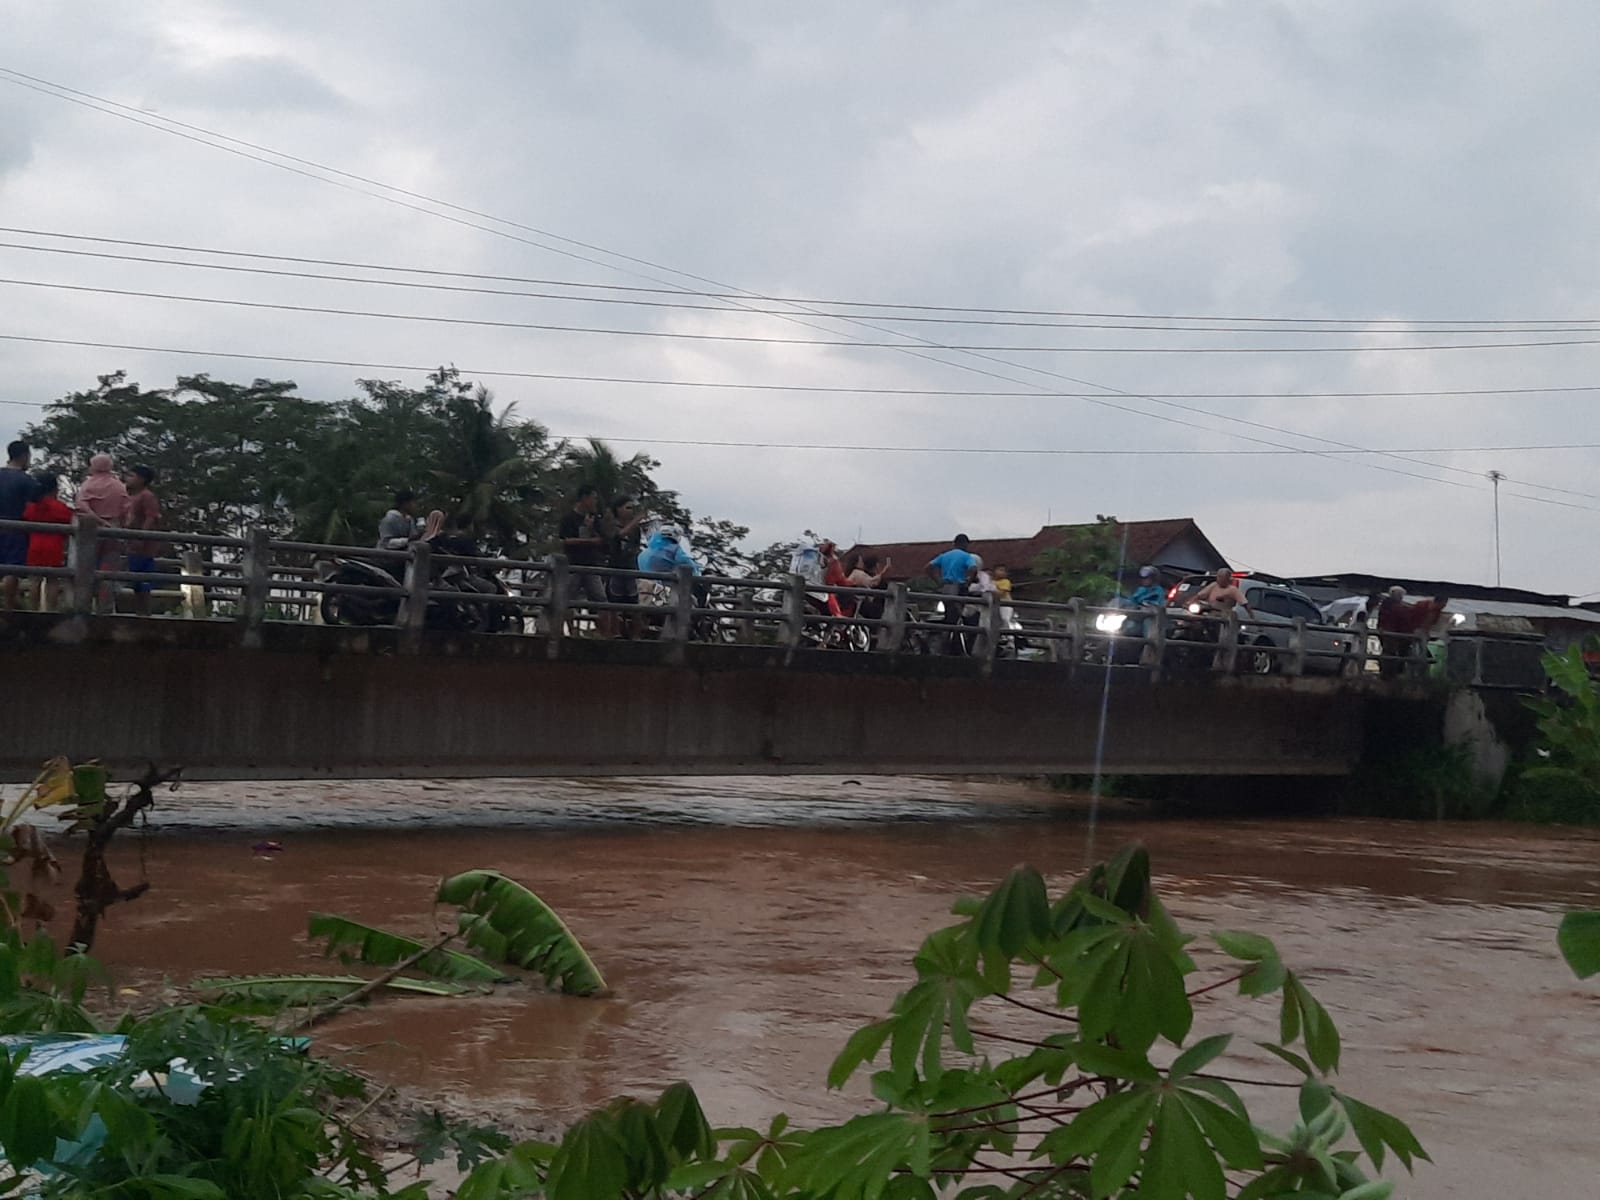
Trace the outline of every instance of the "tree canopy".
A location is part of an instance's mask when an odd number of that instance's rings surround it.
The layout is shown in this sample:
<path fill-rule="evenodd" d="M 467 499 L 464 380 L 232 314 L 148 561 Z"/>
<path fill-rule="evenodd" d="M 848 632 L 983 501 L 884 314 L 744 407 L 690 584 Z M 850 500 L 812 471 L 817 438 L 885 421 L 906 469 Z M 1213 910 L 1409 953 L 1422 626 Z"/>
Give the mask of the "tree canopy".
<path fill-rule="evenodd" d="M 154 468 L 169 526 L 234 535 L 262 526 L 277 536 L 344 544 L 367 543 L 397 489 L 415 490 L 423 507 L 469 518 L 478 538 L 497 554 L 539 553 L 551 547 L 559 514 L 576 487 L 590 482 L 606 500 L 627 494 L 640 500 L 651 513 L 694 533 L 696 546 L 735 563 L 747 529 L 731 522 L 695 517 L 676 494 L 653 478 L 661 463 L 642 452 L 624 460 L 604 441 L 553 442 L 541 423 L 495 404 L 490 390 L 443 366 L 420 389 L 385 380 L 358 380 L 355 395 L 330 402 L 302 397 L 293 381 L 258 378 L 247 384 L 216 380 L 207 375 L 179 376 L 173 387 L 147 390 L 120 371 L 100 376 L 94 388 L 67 394 L 48 405 L 42 420 L 22 431 L 44 465 L 72 483 L 83 478 L 92 455 L 109 452 L 122 470 L 140 464 Z"/>
<path fill-rule="evenodd" d="M 1114 516 L 1098 515 L 1094 524 L 1067 530 L 1062 546 L 1044 551 L 1035 562 L 1033 571 L 1048 581 L 1046 595 L 1049 600 L 1064 602 L 1076 597 L 1093 604 L 1101 604 L 1115 594 L 1122 549 L 1118 522 Z"/>

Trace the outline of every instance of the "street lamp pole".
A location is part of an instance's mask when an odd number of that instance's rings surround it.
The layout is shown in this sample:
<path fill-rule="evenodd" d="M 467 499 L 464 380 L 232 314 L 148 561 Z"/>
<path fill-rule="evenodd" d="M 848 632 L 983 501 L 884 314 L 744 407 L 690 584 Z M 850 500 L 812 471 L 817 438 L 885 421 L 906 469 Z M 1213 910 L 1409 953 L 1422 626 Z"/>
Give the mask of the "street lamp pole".
<path fill-rule="evenodd" d="M 1502 581 L 1499 490 L 1499 485 L 1504 476 L 1499 470 L 1489 470 L 1488 477 L 1493 484 L 1494 498 L 1494 536 L 1496 587 L 1500 586 Z"/>

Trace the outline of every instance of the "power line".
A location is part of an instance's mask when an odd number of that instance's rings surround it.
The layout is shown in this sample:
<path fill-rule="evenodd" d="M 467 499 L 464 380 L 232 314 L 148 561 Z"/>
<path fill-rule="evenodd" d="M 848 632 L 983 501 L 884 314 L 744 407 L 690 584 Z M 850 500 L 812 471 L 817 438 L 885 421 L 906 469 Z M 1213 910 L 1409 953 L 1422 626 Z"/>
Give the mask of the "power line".
<path fill-rule="evenodd" d="M 1385 449 L 1358 447 L 1323 449 L 1285 446 L 1249 437 L 1270 447 L 1260 450 L 1149 449 L 919 447 L 781 442 L 749 442 L 711 439 L 651 438 L 609 436 L 608 440 L 628 443 L 760 449 L 826 450 L 856 452 L 982 454 L 1053 456 L 1268 456 L 1305 455 L 1335 459 L 1417 453 L 1521 452 L 1600 449 L 1600 443 L 1556 443 L 1516 446 L 1457 446 Z M 10 334 L 0 334 L 0 340 L 28 343 L 156 353 L 195 358 L 217 357 L 298 365 L 322 365 L 370 370 L 430 372 L 437 366 L 252 354 Z M 735 384 L 460 368 L 468 376 L 524 378 L 547 381 L 613 383 L 664 386 L 758 389 L 811 390 L 805 385 Z M 926 392 L 913 389 L 844 389 L 830 386 L 818 389 L 827 392 L 889 393 L 958 398 L 987 395 L 1027 399 L 1051 397 L 1043 392 L 1006 393 Z M 1589 506 L 1568 504 L 1510 491 L 1508 495 L 1536 502 L 1586 510 Z M 1428 464 L 1478 477 L 1480 472 L 1438 464 Z M 0 404 L 34 406 L 28 401 L 0 400 Z M 1428 481 L 1468 486 L 1427 476 L 1414 476 Z M 1535 488 L 1547 486 L 1508 479 Z"/>
<path fill-rule="evenodd" d="M 293 163 L 465 214 L 653 269 L 666 271 L 715 286 L 726 286 L 684 271 L 445 200 L 258 144 L 198 125 L 144 111 L 111 99 L 0 65 L 0 75 L 7 82 L 169 134 L 286 170 Z M 1104 313 L 856 301 L 835 301 L 776 296 L 740 289 L 723 292 L 701 292 L 692 294 L 729 299 L 749 298 L 799 305 L 836 304 L 842 306 L 891 307 L 923 311 L 956 311 L 1029 316 L 1085 316 L 1134 319 L 1143 316 L 1158 320 L 1273 322 L 1287 318 L 1223 315 Z M 1524 324 L 1533 322 L 1494 319 L 1487 320 L 1376 318 L 1291 318 L 1310 324 Z M 360 191 L 323 176 L 297 171 L 309 177 L 396 204 L 403 203 L 390 196 Z M 615 271 L 614 265 L 529 241 L 531 245 Z M 514 236 L 497 229 L 485 229 L 432 210 L 403 205 L 424 213 L 503 236 Z M 184 133 L 182 129 L 230 144 L 225 146 Z M 1541 325 L 1566 323 L 1564 318 L 1540 318 Z M 262 158 L 231 148 L 241 147 L 273 158 Z M 1574 323 L 1595 324 L 1599 319 L 1573 319 Z M 690 290 L 675 286 L 672 290 L 681 293 Z"/>
<path fill-rule="evenodd" d="M 862 395 L 923 397 L 1045 399 L 1056 398 L 1099 399 L 1103 393 L 1070 391 L 903 388 L 696 380 L 521 371 L 462 367 L 462 374 L 495 378 L 516 378 L 540 381 L 573 382 L 723 390 L 858 396 Z M 408 364 L 221 351 L 0 333 L 0 339 L 29 343 L 206 358 L 227 358 L 298 365 L 332 366 L 368 370 L 427 372 L 437 369 L 439 364 Z M 1145 399 L 1344 399 L 1435 398 L 1600 393 L 1600 384 L 1545 387 L 1346 392 L 1300 392 L 1256 393 L 1222 392 L 1129 393 Z"/>
<path fill-rule="evenodd" d="M 1600 332 L 1600 321 L 1571 320 L 1542 326 L 1529 322 L 1474 322 L 1440 328 L 1336 328 L 1323 324 L 1238 325 L 1149 323 L 1153 321 L 1195 321 L 1199 318 L 1154 318 L 1119 320 L 1028 320 L 912 315 L 879 312 L 865 313 L 820 312 L 816 316 L 847 321 L 866 315 L 878 320 L 1001 327 L 1113 330 L 1135 332 L 1252 333 L 1339 336 L 1494 335 Z M 0 248 L 77 257 L 284 278 L 329 281 L 474 295 L 482 295 L 679 310 L 728 312 L 727 305 L 636 298 L 632 296 L 598 296 L 424 282 L 210 262 L 0 241 Z M 359 270 L 531 284 L 546 287 L 582 288 L 662 295 L 689 295 L 718 298 L 729 294 L 691 292 L 421 268 L 109 238 L 0 226 L 0 232 L 220 256 Z M 738 311 L 790 317 L 792 310 L 743 306 Z M 839 307 L 867 305 L 858 301 L 812 301 Z M 799 303 L 775 297 L 772 302 Z"/>
<path fill-rule="evenodd" d="M 969 390 L 876 389 L 794 384 L 740 384 L 679 379 L 643 379 L 592 374 L 565 374 L 552 371 L 510 371 L 460 367 L 461 373 L 488 378 L 532 379 L 556 382 L 596 382 L 600 384 L 639 384 L 656 387 L 706 387 L 710 389 L 770 390 L 860 395 L 913 395 L 956 398 L 990 397 L 1029 400 L 1051 398 L 1078 398 L 1096 403 L 1103 398 L 1069 392 L 973 392 Z M 138 354 L 165 354 L 191 358 L 239 358 L 248 362 L 284 363 L 299 366 L 340 366 L 368 371 L 437 371 L 437 364 L 364 362 L 350 358 L 314 358 L 297 355 L 244 354 L 235 350 L 199 350 L 72 338 L 38 338 L 29 334 L 0 333 L 0 341 L 28 342 L 40 346 L 68 346 L 107 350 L 129 350 Z M 1164 418 L 1153 413 L 1148 415 L 1210 434 L 1220 434 L 1270 446 L 1267 451 L 1240 451 L 1236 453 L 1302 454 L 1344 462 L 1368 454 L 1391 456 L 1406 453 L 1465 453 L 1470 450 L 1586 450 L 1587 445 L 1513 446 L 1441 446 L 1435 450 L 1374 450 L 1365 446 L 1343 445 L 1335 450 L 1315 450 L 1306 446 L 1288 446 L 1261 438 L 1212 429 L 1176 418 Z M 1450 480 L 1363 462 L 1364 466 L 1452 486 L 1471 486 Z M 1478 471 L 1439 462 L 1418 461 L 1425 465 L 1478 478 Z M 1566 489 L 1518 480 L 1507 482 L 1566 494 Z M 1522 493 L 1507 493 L 1522 499 L 1542 500 Z M 12 405 L 27 405 L 26 400 L 5 400 Z M 634 442 L 641 438 L 612 438 L 621 442 Z M 1590 493 L 1569 493 L 1587 497 Z"/>
<path fill-rule="evenodd" d="M 671 268 L 634 256 L 612 251 L 602 247 L 562 236 L 514 221 L 498 217 L 347 172 L 305 159 L 290 155 L 196 126 L 162 117 L 160 124 L 131 115 L 138 111 L 129 106 L 59 85 L 0 66 L 0 74 L 17 77 L 9 81 L 53 97 L 88 107 L 98 112 L 134 122 L 162 132 L 298 174 L 322 182 L 442 219 L 606 268 L 638 276 L 640 272 L 547 244 L 497 228 L 419 206 L 393 196 L 372 192 L 268 158 L 233 147 L 243 146 L 347 178 L 353 179 L 397 193 L 422 199 L 436 205 L 528 231 L 613 258 L 681 276 L 701 283 L 724 288 L 730 286 L 703 276 Z M 1133 399 L 1152 399 L 1109 386 L 1079 379 L 1042 368 L 1015 363 L 988 353 L 971 350 L 957 350 L 967 356 L 996 363 L 1000 365 L 1046 375 Z M 1326 445 L 1354 448 L 1352 444 L 1263 424 L 1163 400 L 1154 400 L 1157 404 L 1220 420 L 1271 429 L 1288 436 L 1321 442 Z M 1116 403 L 1100 395 L 1080 397 L 1091 404 L 1208 432 L 1218 432 L 1210 427 L 1190 421 Z M 953 362 L 910 346 L 895 344 L 894 348 L 910 356 L 1013 383 L 1025 383 L 1012 377 L 964 362 Z M 1473 486 L 1457 481 L 1357 460 L 1360 465 L 1367 468 L 1462 488 Z M 937 349 L 945 348 L 917 335 L 888 329 L 855 317 L 850 323 Z M 230 146 L 196 137 L 169 126 L 175 126 L 200 132 L 235 144 Z M 1249 435 L 1228 433 L 1238 439 L 1283 448 L 1282 444 Z M 781 318 L 824 332 L 831 332 L 793 315 Z M 1439 470 L 1443 465 L 1420 460 L 1406 459 L 1391 455 L 1400 461 L 1415 462 Z M 113 107 L 102 108 L 73 96 L 99 101 Z M 642 275 L 655 283 L 668 284 L 667 280 L 652 275 Z M 34 84 L 42 84 L 59 91 L 47 91 L 20 80 L 32 80 Z M 748 307 L 740 301 L 729 300 L 731 307 Z M 740 289 L 742 294 L 753 298 L 756 294 Z M 1332 455 L 1322 455 L 1333 461 L 1340 461 Z M 679 291 L 688 291 L 680 285 L 673 284 Z M 1024 384 L 1045 391 L 1040 385 Z M 1480 486 L 1471 490 L 1483 490 Z M 854 344 L 862 344 L 859 339 Z"/>
<path fill-rule="evenodd" d="M 1389 454 L 1394 453 L 1492 453 L 1600 449 L 1600 443 L 1565 443 L 1513 446 L 1442 446 L 1389 449 L 1318 450 L 1302 448 L 1276 449 L 1130 448 L 917 446 L 726 440 L 606 435 L 550 434 L 559 440 L 582 440 L 593 437 L 612 442 L 647 445 L 671 445 L 720 448 L 779 449 L 785 450 L 1026 456 L 1145 457 L 1149 456 L 1208 457 Z"/>
<path fill-rule="evenodd" d="M 857 349 L 906 349 L 902 343 L 868 341 L 857 339 L 815 339 L 651 329 L 633 329 L 538 322 L 523 322 L 295 304 L 0 277 L 0 284 L 84 293 L 278 311 L 467 326 L 612 336 Z M 1084 346 L 1057 346 L 926 343 L 934 350 L 1012 353 L 1179 354 L 1258 354 L 1411 352 L 1480 349 L 1517 349 L 1600 344 L 1600 338 L 1512 342 L 1450 343 L 1398 346 L 1192 347 Z"/>

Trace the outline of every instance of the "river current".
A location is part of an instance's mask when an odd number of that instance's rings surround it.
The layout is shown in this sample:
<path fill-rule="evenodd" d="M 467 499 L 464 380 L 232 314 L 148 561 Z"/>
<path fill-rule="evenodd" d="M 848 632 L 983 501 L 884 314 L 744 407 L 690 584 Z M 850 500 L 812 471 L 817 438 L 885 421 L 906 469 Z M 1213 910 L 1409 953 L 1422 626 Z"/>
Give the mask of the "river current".
<path fill-rule="evenodd" d="M 534 888 L 569 921 L 615 989 L 595 1001 L 528 993 L 383 1002 L 329 1024 L 318 1040 L 378 1077 L 482 1111 L 498 1110 L 554 1125 L 623 1092 L 645 1093 L 678 1078 L 695 1084 L 715 1123 L 750 1124 L 783 1110 L 801 1122 L 841 1118 L 870 1104 L 860 1083 L 831 1094 L 822 1085 L 827 1065 L 854 1027 L 878 1016 L 910 976 L 910 958 L 922 936 L 946 922 L 953 898 L 983 891 L 1018 861 L 1038 865 L 1055 889 L 1132 839 L 1148 845 L 1168 907 L 1189 930 L 1250 929 L 1270 936 L 1335 1017 L 1345 1041 L 1342 1087 L 1409 1120 L 1434 1159 L 1396 1193 L 1428 1200 L 1491 1200 L 1537 1194 L 1600 1198 L 1600 981 L 1575 982 L 1555 953 L 1555 926 L 1566 907 L 1600 906 L 1600 839 L 1593 834 L 1489 824 L 1426 824 L 1363 820 L 1084 820 L 1082 806 L 1022 784 L 832 778 L 196 785 L 162 797 L 149 838 L 127 838 L 115 854 L 120 883 L 145 874 L 151 892 L 110 916 L 96 950 L 123 986 L 144 992 L 197 974 L 329 970 L 304 941 L 306 912 L 328 910 L 420 935 L 434 928 L 429 901 L 440 875 L 493 866 Z M 1196 1029 L 1273 1037 L 1275 1006 L 1235 999 L 1230 989 L 1199 1000 Z M 1246 1098 L 1280 1112 L 1285 1094 L 1260 1090 Z M 1201 971 L 1218 978 L 1226 964 L 1202 950 Z"/>

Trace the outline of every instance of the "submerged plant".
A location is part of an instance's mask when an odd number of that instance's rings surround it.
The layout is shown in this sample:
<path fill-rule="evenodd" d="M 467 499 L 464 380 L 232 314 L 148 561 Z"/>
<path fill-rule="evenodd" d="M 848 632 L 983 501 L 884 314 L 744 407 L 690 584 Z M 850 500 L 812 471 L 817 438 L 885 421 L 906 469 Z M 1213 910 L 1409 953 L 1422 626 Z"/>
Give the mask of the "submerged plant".
<path fill-rule="evenodd" d="M 509 981 L 506 967 L 535 971 L 547 985 L 572 995 L 593 996 L 606 991 L 605 981 L 581 943 L 555 911 L 529 889 L 497 872 L 477 869 L 441 881 L 436 901 L 459 907 L 454 929 L 428 943 L 335 914 L 311 913 L 307 934 L 346 964 L 387 968 L 376 978 L 326 975 L 260 976 L 201 980 L 197 989 L 237 1011 L 279 1011 L 295 1005 L 315 1005 L 298 1024 L 313 1025 L 345 1007 L 384 990 L 398 995 L 456 996 L 473 987 L 482 988 Z M 462 939 L 473 953 L 454 949 L 448 943 Z"/>

